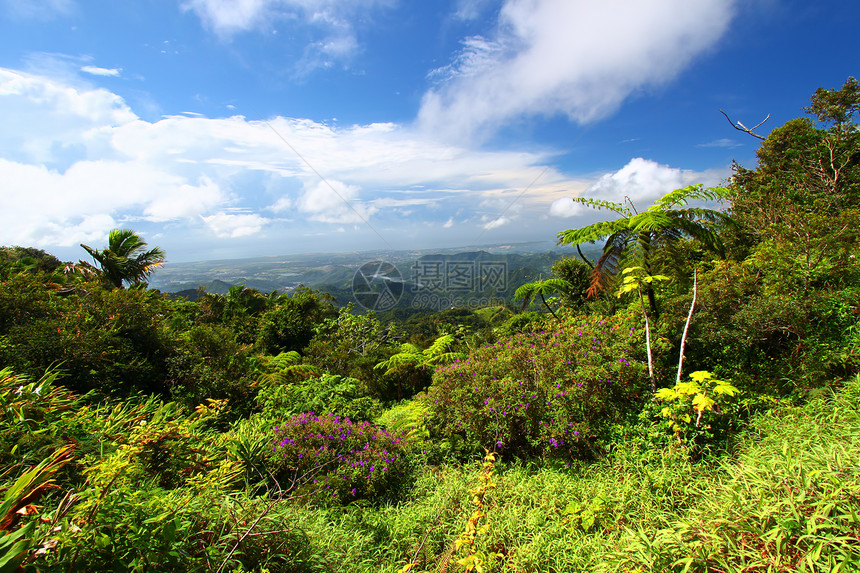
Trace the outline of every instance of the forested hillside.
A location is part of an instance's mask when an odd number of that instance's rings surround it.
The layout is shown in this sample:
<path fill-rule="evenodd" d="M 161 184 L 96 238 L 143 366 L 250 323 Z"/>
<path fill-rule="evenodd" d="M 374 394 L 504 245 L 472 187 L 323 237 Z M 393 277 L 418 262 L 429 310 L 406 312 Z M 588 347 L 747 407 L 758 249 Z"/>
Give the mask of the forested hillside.
<path fill-rule="evenodd" d="M 839 89 L 818 89 L 803 116 L 773 130 L 757 149 L 758 165 L 737 165 L 726 187 L 669 189 L 653 206 L 579 198 L 578 202 L 606 213 L 606 222 L 557 232 L 558 244 L 570 255 L 552 265 L 552 275 L 518 286 L 513 304 L 384 315 L 337 305 L 331 296 L 304 286 L 285 294 L 233 285 L 225 294 L 203 293 L 194 301 L 173 299 L 146 284 L 166 255 L 132 230 L 114 230 L 105 247 L 82 246 L 81 262 L 64 262 L 37 248 L 0 247 L 0 571 L 506 571 L 860 571 L 860 329 L 860 127 L 860 86 L 852 77 Z M 579 256 L 583 249 L 597 245 L 600 257 Z"/>

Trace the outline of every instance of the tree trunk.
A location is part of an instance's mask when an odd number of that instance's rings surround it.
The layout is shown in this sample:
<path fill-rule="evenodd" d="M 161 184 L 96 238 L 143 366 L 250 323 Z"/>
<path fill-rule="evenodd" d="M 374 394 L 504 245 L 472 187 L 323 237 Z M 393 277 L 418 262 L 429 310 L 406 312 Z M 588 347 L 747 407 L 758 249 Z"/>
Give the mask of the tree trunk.
<path fill-rule="evenodd" d="M 550 312 L 554 317 L 556 320 L 560 321 L 559 317 L 556 314 L 548 304 L 546 301 L 542 292 L 539 292 L 542 301 L 544 305 Z"/>
<path fill-rule="evenodd" d="M 676 384 L 680 383 L 682 374 L 684 356 L 685 348 L 685 344 L 691 320 L 695 307 L 697 295 L 697 269 L 694 269 L 694 280 L 691 305 L 686 322 L 680 343 L 680 348 L 678 369 L 677 373 Z"/>
<path fill-rule="evenodd" d="M 646 286 L 646 292 L 648 299 L 649 306 L 651 315 L 655 321 L 659 319 L 659 310 L 658 310 L 656 298 L 654 290 L 650 283 Z"/>
<path fill-rule="evenodd" d="M 650 324 L 641 289 L 637 289 L 639 294 L 643 314 L 645 322 L 646 344 L 649 377 L 651 385 L 652 394 L 656 392 L 656 380 L 653 367 L 653 359 L 651 350 L 650 333 Z"/>

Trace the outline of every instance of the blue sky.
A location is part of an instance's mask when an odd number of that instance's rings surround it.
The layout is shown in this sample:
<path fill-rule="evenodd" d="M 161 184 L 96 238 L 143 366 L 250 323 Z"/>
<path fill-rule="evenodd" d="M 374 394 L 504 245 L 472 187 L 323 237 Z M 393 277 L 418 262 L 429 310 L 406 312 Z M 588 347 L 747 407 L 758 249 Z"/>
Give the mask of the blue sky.
<path fill-rule="evenodd" d="M 459 0 L 109 0 L 0 0 L 0 244 L 37 246 L 71 261 L 84 257 L 78 243 L 102 246 L 111 228 L 130 227 L 167 251 L 169 262 L 310 252 L 449 247 L 487 243 L 554 241 L 557 231 L 588 224 L 601 215 L 577 208 L 569 197 L 588 196 L 618 201 L 627 195 L 642 207 L 669 190 L 696 182 L 715 186 L 728 177 L 732 160 L 752 166 L 758 141 L 732 128 L 719 110 L 751 126 L 771 114 L 762 134 L 799 115 L 816 87 L 837 88 L 860 67 L 860 4 L 855 0 L 816 2 L 793 0 Z"/>

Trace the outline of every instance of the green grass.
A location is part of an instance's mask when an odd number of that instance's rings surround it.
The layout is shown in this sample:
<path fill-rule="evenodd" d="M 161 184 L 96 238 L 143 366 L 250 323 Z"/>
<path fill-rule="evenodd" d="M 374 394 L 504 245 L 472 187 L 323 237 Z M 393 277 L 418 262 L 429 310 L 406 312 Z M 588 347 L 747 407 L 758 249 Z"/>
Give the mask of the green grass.
<path fill-rule="evenodd" d="M 487 571 L 710 571 L 714 572 L 857 571 L 860 565 L 860 383 L 856 379 L 835 396 L 818 399 L 802 407 L 762 415 L 753 421 L 750 433 L 740 440 L 732 457 L 719 461 L 690 463 L 681 452 L 619 449 L 609 460 L 579 468 L 509 466 L 497 468 L 496 490 L 487 495 L 486 530 L 478 539 L 479 550 L 500 555 L 483 563 Z M 415 561 L 414 571 L 457 571 L 456 556 L 448 560 L 453 541 L 461 533 L 472 510 L 469 491 L 478 484 L 478 466 L 430 470 L 420 477 L 408 502 L 387 508 L 349 507 L 333 513 L 315 515 L 317 521 L 304 523 L 321 559 L 338 556 L 338 571 L 397 571 Z"/>
<path fill-rule="evenodd" d="M 860 570 L 860 381 L 855 378 L 833 395 L 757 416 L 723 457 L 692 462 L 685 451 L 650 447 L 634 441 L 617 445 L 607 459 L 577 466 L 498 463 L 494 470 L 494 486 L 484 498 L 475 550 L 485 571 L 526 572 L 664 572 L 847 572 Z M 244 487 L 239 461 L 231 462 L 172 489 L 161 489 L 122 445 L 99 450 L 81 442 L 81 454 L 90 489 L 78 489 L 82 498 L 66 516 L 49 508 L 42 513 L 68 525 L 56 550 L 38 564 L 45 570 L 69 570 L 71 555 L 77 560 L 75 570 L 105 570 L 104 555 L 114 555 L 114 569 L 146 548 L 145 562 L 167 564 L 175 571 L 212 571 L 225 561 L 224 572 L 257 564 L 271 571 L 399 572 L 412 563 L 412 572 L 462 572 L 454 546 L 475 509 L 471 498 L 480 481 L 480 461 L 462 466 L 419 467 L 400 504 L 376 505 L 362 501 L 343 507 L 323 508 L 287 501 L 271 504 Z M 155 415 L 153 402 L 137 406 L 147 412 L 144 427 L 135 408 L 80 410 L 76 416 L 109 434 L 135 421 L 124 440 L 138 448 L 160 445 L 143 439 L 164 434 L 197 442 L 210 435 L 214 448 L 230 435 L 198 429 L 202 422 L 175 416 L 165 408 L 163 420 Z M 45 524 L 39 544 L 52 535 L 52 524 Z M 15 382 L 7 396 L 20 400 Z M 32 395 L 53 404 L 59 397 Z M 9 418 L 4 423 L 16 428 L 21 420 Z M 235 552 L 229 553 L 244 534 L 248 533 Z M 72 522 L 85 528 L 74 533 Z M 254 530 L 248 529 L 265 512 Z"/>

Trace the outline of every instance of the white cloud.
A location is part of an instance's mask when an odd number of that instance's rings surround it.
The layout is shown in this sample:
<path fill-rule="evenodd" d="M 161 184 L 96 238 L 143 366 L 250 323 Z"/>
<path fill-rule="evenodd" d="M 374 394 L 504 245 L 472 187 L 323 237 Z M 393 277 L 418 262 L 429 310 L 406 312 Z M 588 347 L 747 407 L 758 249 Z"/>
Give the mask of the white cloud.
<path fill-rule="evenodd" d="M 616 172 L 604 175 L 584 192 L 581 196 L 619 203 L 625 203 L 628 198 L 640 211 L 648 208 L 654 201 L 670 191 L 698 183 L 708 186 L 716 186 L 729 175 L 729 171 L 713 170 L 701 172 L 675 168 L 642 158 L 633 158 L 622 168 Z M 558 217 L 573 217 L 592 211 L 567 197 L 555 200 L 550 207 L 550 215 Z"/>
<path fill-rule="evenodd" d="M 287 211 L 291 209 L 293 205 L 293 201 L 288 197 L 280 197 L 271 205 L 267 209 L 275 213 L 281 213 Z"/>
<path fill-rule="evenodd" d="M 106 68 L 94 66 L 87 65 L 80 68 L 80 71 L 93 75 L 99 76 L 112 77 L 120 77 L 122 70 L 121 68 Z"/>
<path fill-rule="evenodd" d="M 508 225 L 499 233 L 538 232 L 535 222 L 548 213 L 560 215 L 556 200 L 583 193 L 595 180 L 575 179 L 546 164 L 554 159 L 550 149 L 544 153 L 475 150 L 440 142 L 409 126 L 385 123 L 337 127 L 303 119 L 277 117 L 263 122 L 239 116 L 218 119 L 177 114 L 152 123 L 137 117 L 119 96 L 105 90 L 81 87 L 35 75 L 0 69 L 0 117 L 7 118 L 11 129 L 0 130 L 0 243 L 47 247 L 100 241 L 117 225 L 139 226 L 174 238 L 179 228 L 186 244 L 205 244 L 212 249 L 263 233 L 271 244 L 290 244 L 290 239 L 316 233 L 329 237 L 334 227 L 345 228 L 340 240 L 354 247 L 359 234 L 379 243 L 366 221 L 391 241 L 428 233 L 435 244 L 474 240 L 468 235 Z M 660 187 L 697 179 L 702 174 L 689 174 L 638 158 L 625 168 L 596 182 L 590 193 L 648 195 Z"/>
<path fill-rule="evenodd" d="M 227 35 L 253 28 L 265 19 L 277 3 L 265 0 L 190 0 L 184 4 L 185 8 L 194 11 L 204 22 L 208 26 L 218 33 Z"/>
<path fill-rule="evenodd" d="M 571 217 L 583 214 L 585 210 L 581 204 L 575 202 L 569 197 L 565 197 L 555 200 L 550 207 L 550 215 L 564 218 Z"/>
<path fill-rule="evenodd" d="M 359 188 L 355 186 L 333 181 L 319 181 L 309 185 L 305 192 L 297 203 L 298 208 L 309 216 L 311 220 L 329 223 L 348 223 L 369 222 L 370 217 L 379 210 L 375 207 L 365 205 L 358 200 Z"/>
<path fill-rule="evenodd" d="M 428 130 L 445 132 L 453 140 L 492 132 L 508 121 L 523 116 L 567 114 L 574 121 L 589 122 L 613 113 L 630 94 L 647 87 L 662 85 L 676 77 L 695 57 L 714 45 L 727 29 L 734 12 L 735 0 L 702 0 L 692 3 L 685 0 L 618 0 L 602 2 L 587 0 L 504 0 L 497 28 L 490 38 L 476 37 L 465 40 L 463 50 L 454 63 L 436 75 L 446 78 L 441 85 L 424 95 L 418 121 Z"/>
<path fill-rule="evenodd" d="M 224 238 L 238 238 L 253 235 L 258 233 L 271 221 L 256 214 L 238 214 L 221 212 L 210 216 L 201 217 L 207 226 L 219 237 Z"/>
<path fill-rule="evenodd" d="M 483 225 L 483 230 L 489 230 L 503 226 L 511 222 L 509 218 L 503 216 L 492 220 Z"/>
<path fill-rule="evenodd" d="M 743 144 L 735 140 L 727 138 L 721 138 L 709 142 L 697 145 L 697 147 L 706 147 L 729 148 L 733 148 L 742 146 Z"/>
<path fill-rule="evenodd" d="M 5 158 L 28 162 L 47 162 L 53 165 L 64 164 L 92 155 L 100 155 L 109 145 L 106 141 L 110 128 L 125 124 L 138 118 L 120 97 L 104 89 L 80 88 L 67 83 L 48 80 L 43 77 L 0 68 L 0 102 L 4 126 L 0 133 L 0 148 Z"/>
<path fill-rule="evenodd" d="M 456 19 L 465 21 L 474 20 L 480 17 L 483 12 L 491 2 L 491 0 L 458 0 L 456 3 L 456 7 L 454 15 Z"/>
<path fill-rule="evenodd" d="M 203 22 L 205 26 L 223 38 L 229 38 L 239 33 L 250 31 L 260 31 L 268 34 L 277 33 L 276 26 L 283 24 L 293 28 L 304 26 L 310 31 L 313 39 L 305 46 L 305 56 L 296 65 L 296 72 L 307 73 L 313 69 L 329 67 L 335 63 L 347 62 L 361 49 L 357 39 L 356 24 L 369 20 L 372 9 L 393 4 L 397 0 L 187 0 L 182 6 L 187 10 L 193 11 Z"/>

